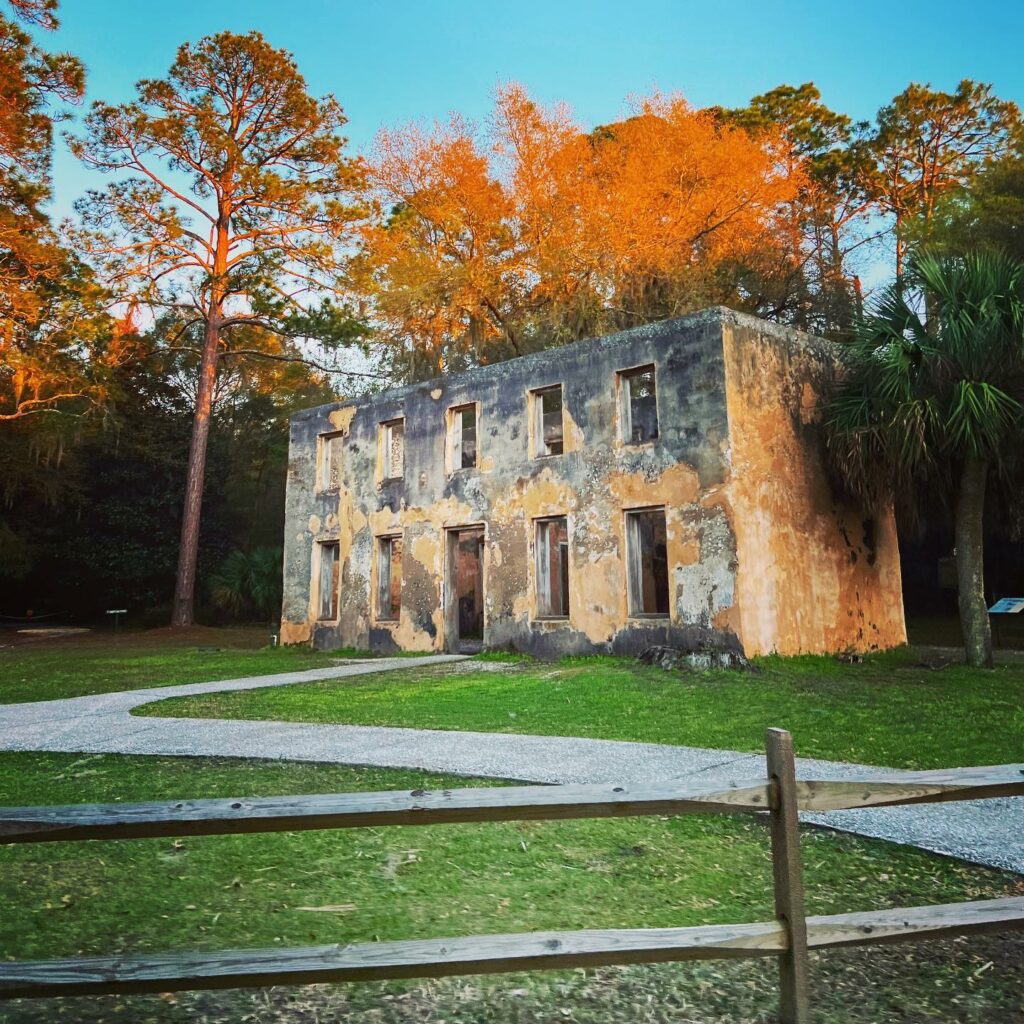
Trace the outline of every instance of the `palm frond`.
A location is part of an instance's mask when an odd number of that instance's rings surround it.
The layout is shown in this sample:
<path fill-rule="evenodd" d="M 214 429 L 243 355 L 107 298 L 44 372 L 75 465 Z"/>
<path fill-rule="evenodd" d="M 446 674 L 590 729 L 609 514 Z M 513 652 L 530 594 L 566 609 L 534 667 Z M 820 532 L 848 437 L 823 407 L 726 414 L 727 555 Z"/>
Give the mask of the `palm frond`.
<path fill-rule="evenodd" d="M 946 424 L 950 445 L 976 456 L 998 457 L 998 448 L 1007 431 L 1015 423 L 1020 423 L 1022 408 L 1020 403 L 997 387 L 984 382 L 962 380 L 956 385 Z"/>
<path fill-rule="evenodd" d="M 280 548 L 258 548 L 251 552 L 235 551 L 228 555 L 218 570 L 208 581 L 210 600 L 215 607 L 236 619 L 254 615 L 262 619 L 272 619 L 280 609 L 282 592 L 282 553 Z"/>
<path fill-rule="evenodd" d="M 923 493 L 930 481 L 940 482 L 945 470 L 967 455 L 983 455 L 998 473 L 1001 463 L 1024 443 L 1024 266 L 997 250 L 983 249 L 960 255 L 920 252 L 912 254 L 904 281 L 885 289 L 855 327 L 840 385 L 835 390 L 825 418 L 831 464 L 850 489 L 866 498 L 908 490 Z"/>

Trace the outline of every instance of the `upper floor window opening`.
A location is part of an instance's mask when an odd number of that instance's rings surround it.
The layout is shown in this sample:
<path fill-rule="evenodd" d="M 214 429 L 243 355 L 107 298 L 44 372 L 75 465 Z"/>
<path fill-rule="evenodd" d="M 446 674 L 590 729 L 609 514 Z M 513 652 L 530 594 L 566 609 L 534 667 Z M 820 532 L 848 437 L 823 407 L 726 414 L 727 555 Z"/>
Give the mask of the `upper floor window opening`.
<path fill-rule="evenodd" d="M 404 419 L 400 418 L 381 423 L 381 440 L 382 480 L 400 479 L 404 476 L 405 458 L 404 431 Z"/>
<path fill-rule="evenodd" d="M 656 440 L 659 435 L 655 366 L 651 364 L 619 372 L 619 391 L 621 434 L 623 443 L 642 444 Z"/>
<path fill-rule="evenodd" d="M 340 431 L 318 434 L 317 443 L 316 489 L 319 493 L 339 489 L 341 478 L 342 443 L 345 433 Z"/>
<path fill-rule="evenodd" d="M 449 460 L 449 471 L 453 472 L 462 469 L 473 468 L 478 465 L 478 403 L 470 403 L 449 409 L 448 440 Z"/>
<path fill-rule="evenodd" d="M 562 385 L 555 385 L 530 392 L 533 422 L 533 457 L 537 458 L 562 454 L 564 450 L 564 431 Z"/>

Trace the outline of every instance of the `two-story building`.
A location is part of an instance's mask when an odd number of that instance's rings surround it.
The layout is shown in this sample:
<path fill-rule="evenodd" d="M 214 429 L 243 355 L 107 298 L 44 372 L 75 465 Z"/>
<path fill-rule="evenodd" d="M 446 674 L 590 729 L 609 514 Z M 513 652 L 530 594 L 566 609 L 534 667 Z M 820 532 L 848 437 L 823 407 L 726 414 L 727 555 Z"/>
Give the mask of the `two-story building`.
<path fill-rule="evenodd" d="M 837 370 L 837 350 L 827 342 L 723 308 L 716 309 L 297 414 L 291 421 L 282 641 L 323 647 L 431 651 L 510 647 L 543 656 L 598 652 L 634 653 L 654 644 L 680 647 L 729 646 L 750 654 L 882 649 L 905 642 L 897 537 L 892 516 L 872 517 L 831 491 L 824 465 L 819 400 Z"/>

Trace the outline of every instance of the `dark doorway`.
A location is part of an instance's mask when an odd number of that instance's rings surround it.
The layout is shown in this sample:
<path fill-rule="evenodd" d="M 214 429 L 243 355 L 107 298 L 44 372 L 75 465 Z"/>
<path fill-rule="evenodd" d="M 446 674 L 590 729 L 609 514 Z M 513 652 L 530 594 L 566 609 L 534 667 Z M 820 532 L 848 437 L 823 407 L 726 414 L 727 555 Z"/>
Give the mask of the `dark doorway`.
<path fill-rule="evenodd" d="M 449 578 L 451 582 L 448 613 L 447 617 L 452 633 L 451 648 L 461 653 L 476 653 L 482 649 L 484 636 L 483 528 L 476 527 L 449 531 Z"/>

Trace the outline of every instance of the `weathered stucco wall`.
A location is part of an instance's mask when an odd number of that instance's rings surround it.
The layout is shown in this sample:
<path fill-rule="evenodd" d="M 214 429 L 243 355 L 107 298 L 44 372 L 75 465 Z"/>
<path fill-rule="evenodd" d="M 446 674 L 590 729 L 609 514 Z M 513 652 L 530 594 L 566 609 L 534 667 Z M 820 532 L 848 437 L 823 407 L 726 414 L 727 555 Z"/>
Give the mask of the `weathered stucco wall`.
<path fill-rule="evenodd" d="M 896 542 L 891 519 L 877 525 L 867 545 L 862 516 L 833 504 L 820 463 L 812 400 L 833 362 L 825 345 L 719 308 L 682 319 L 637 329 L 359 400 L 305 411 L 292 419 L 288 488 L 282 641 L 388 650 L 450 650 L 454 625 L 447 614 L 447 530 L 484 526 L 485 645 L 520 649 L 542 656 L 605 651 L 636 652 L 652 644 L 692 647 L 705 642 L 745 647 L 747 653 L 888 646 L 904 639 Z M 664 620 L 628 616 L 625 562 L 625 510 L 660 505 L 666 508 L 670 614 Z M 533 520 L 558 514 L 568 517 L 570 614 L 567 622 L 537 618 Z M 649 363 L 656 364 L 659 439 L 640 446 L 619 440 L 616 372 Z M 561 383 L 566 445 L 562 455 L 531 459 L 528 391 Z M 397 622 L 376 619 L 376 537 L 396 533 L 404 535 L 402 609 Z M 446 417 L 450 407 L 478 402 L 478 466 L 448 474 L 446 467 Z M 338 620 L 318 621 L 317 541 L 337 540 L 341 559 Z M 405 472 L 402 480 L 383 480 L 378 464 L 379 424 L 401 417 L 405 420 Z M 317 486 L 318 436 L 338 432 L 336 486 L 321 492 Z"/>
<path fill-rule="evenodd" d="M 738 554 L 736 626 L 747 654 L 866 650 L 902 644 L 906 641 L 897 537 L 893 515 L 872 517 L 832 496 L 824 466 L 819 400 L 836 373 L 836 354 L 831 344 L 739 314 L 726 314 L 723 329 L 732 469 L 729 490 Z"/>
<path fill-rule="evenodd" d="M 446 529 L 484 523 L 485 643 L 545 654 L 638 650 L 653 643 L 694 644 L 731 625 L 736 551 L 721 493 L 727 476 L 727 429 L 719 317 L 713 311 L 681 321 L 655 325 L 480 369 L 352 403 L 305 411 L 292 420 L 288 493 L 283 641 L 378 649 L 442 650 L 450 641 L 445 620 Z M 664 620 L 628 618 L 624 557 L 625 508 L 666 505 L 671 614 Z M 570 552 L 570 621 L 537 621 L 533 519 L 556 515 L 568 517 Z M 656 363 L 660 437 L 654 444 L 628 445 L 618 440 L 616 372 L 650 362 Z M 561 456 L 529 457 L 528 391 L 560 382 L 563 388 L 566 451 Z M 375 537 L 401 531 L 404 536 L 402 611 L 398 623 L 374 621 L 371 598 L 376 582 Z M 449 407 L 479 402 L 479 467 L 445 474 L 445 419 Z M 316 622 L 315 543 L 337 538 L 342 558 L 340 615 L 337 624 Z M 405 419 L 405 475 L 402 481 L 381 481 L 377 470 L 378 424 L 401 416 Z M 314 485 L 318 434 L 343 429 L 341 484 L 335 493 L 317 494 Z"/>

